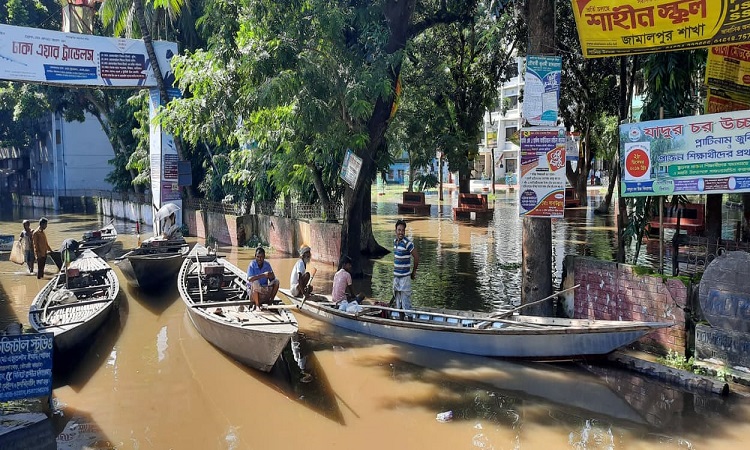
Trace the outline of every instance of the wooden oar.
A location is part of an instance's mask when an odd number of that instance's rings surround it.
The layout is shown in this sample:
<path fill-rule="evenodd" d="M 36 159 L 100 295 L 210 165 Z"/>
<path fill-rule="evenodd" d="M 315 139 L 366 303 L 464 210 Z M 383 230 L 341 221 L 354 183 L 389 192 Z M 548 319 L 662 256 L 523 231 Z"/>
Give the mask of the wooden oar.
<path fill-rule="evenodd" d="M 575 286 L 562 290 L 544 298 L 539 300 L 524 304 L 510 310 L 492 314 L 489 316 L 492 318 L 503 318 L 508 317 L 512 315 L 516 312 L 526 307 L 543 302 L 563 293 L 580 287 L 580 284 L 575 285 Z"/>

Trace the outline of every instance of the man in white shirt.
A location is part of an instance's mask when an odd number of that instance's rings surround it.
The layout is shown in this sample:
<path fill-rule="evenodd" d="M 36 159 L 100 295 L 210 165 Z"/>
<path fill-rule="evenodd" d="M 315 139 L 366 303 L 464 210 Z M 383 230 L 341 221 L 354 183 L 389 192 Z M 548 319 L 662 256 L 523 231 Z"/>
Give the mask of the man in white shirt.
<path fill-rule="evenodd" d="M 306 267 L 311 259 L 311 250 L 309 246 L 303 245 L 299 250 L 300 259 L 298 260 L 293 269 L 290 276 L 290 292 L 296 297 L 309 297 L 314 286 L 308 284 L 311 280 L 311 276 Z"/>

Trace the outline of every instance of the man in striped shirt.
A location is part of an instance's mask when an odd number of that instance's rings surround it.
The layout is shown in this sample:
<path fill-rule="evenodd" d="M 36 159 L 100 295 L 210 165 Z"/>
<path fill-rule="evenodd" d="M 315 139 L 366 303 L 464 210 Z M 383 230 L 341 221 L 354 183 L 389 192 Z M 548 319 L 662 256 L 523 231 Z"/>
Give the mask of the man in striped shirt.
<path fill-rule="evenodd" d="M 394 293 L 395 307 L 399 309 L 411 309 L 411 282 L 415 277 L 419 262 L 419 256 L 413 242 L 405 236 L 406 222 L 403 220 L 397 220 L 395 228 L 396 239 L 394 241 L 394 274 L 393 289 Z"/>

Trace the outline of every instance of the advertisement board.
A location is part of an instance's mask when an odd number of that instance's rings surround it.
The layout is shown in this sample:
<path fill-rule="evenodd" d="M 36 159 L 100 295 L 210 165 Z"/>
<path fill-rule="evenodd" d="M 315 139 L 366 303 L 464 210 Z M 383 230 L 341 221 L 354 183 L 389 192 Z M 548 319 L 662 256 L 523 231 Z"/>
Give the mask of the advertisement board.
<path fill-rule="evenodd" d="M 153 87 L 157 85 L 143 40 L 106 37 L 57 31 L 0 24 L 0 78 L 5 80 L 70 85 L 109 87 Z M 160 67 L 166 80 L 172 79 L 170 65 L 171 57 L 177 53 L 177 44 L 173 42 L 153 41 Z"/>
<path fill-rule="evenodd" d="M 553 126 L 557 124 L 559 95 L 562 65 L 562 58 L 555 56 L 540 56 L 528 55 L 526 61 L 526 69 L 524 95 L 522 107 L 524 119 L 532 126 Z"/>
<path fill-rule="evenodd" d="M 750 5 L 746 1 L 730 0 L 571 0 L 576 23 L 584 57 L 590 58 L 680 50 L 746 42 L 750 41 Z"/>
<path fill-rule="evenodd" d="M 750 192 L 750 110 L 738 111 L 620 125 L 621 157 L 621 187 L 623 197 L 633 197 L 654 195 L 736 193 Z"/>
<path fill-rule="evenodd" d="M 564 216 L 565 196 L 565 171 L 567 136 L 563 127 L 527 127 L 521 129 L 520 138 L 521 176 L 519 184 L 520 188 L 519 197 L 519 216 L 552 218 Z"/>

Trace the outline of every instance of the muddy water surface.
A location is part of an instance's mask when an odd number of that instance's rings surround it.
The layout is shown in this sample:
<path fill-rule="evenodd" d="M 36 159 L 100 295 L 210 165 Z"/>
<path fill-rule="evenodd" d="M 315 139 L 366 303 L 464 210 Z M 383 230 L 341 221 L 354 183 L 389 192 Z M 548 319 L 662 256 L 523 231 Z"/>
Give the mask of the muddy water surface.
<path fill-rule="evenodd" d="M 680 448 L 733 449 L 745 446 L 750 435 L 750 402 L 743 398 L 692 395 L 633 374 L 598 365 L 521 363 L 461 355 L 398 344 L 331 328 L 299 314 L 303 365 L 313 378 L 306 383 L 290 351 L 271 375 L 241 367 L 202 339 L 194 330 L 175 287 L 148 296 L 129 286 L 114 264 L 123 286 L 119 308 L 88 350 L 68 357 L 68 368 L 55 378 L 55 411 L 48 432 L 36 435 L 54 448 L 191 449 L 384 449 L 421 449 Z M 439 216 L 409 221 L 409 230 L 424 257 L 415 288 L 415 302 L 488 310 L 513 302 L 517 296 L 520 230 L 512 212 L 499 202 L 495 217 L 508 218 L 484 224 L 458 224 Z M 562 254 L 572 249 L 594 255 L 611 251 L 610 224 L 581 212 L 581 218 L 561 221 L 555 226 L 556 277 Z M 27 308 L 42 284 L 4 256 L 0 260 L 0 326 L 15 320 L 27 325 Z M 48 236 L 52 246 L 100 225 L 106 219 L 87 216 L 49 214 Z M 392 259 L 386 258 L 369 262 L 371 278 L 356 281 L 359 289 L 381 297 L 387 293 Z M 379 241 L 387 246 L 393 219 L 387 205 L 373 205 L 384 210 L 374 224 Z M 137 243 L 131 224 L 115 222 L 121 234 L 111 256 L 116 256 Z M 20 231 L 20 217 L 38 217 L 39 211 L 19 211 L 1 221 L 2 233 Z M 244 269 L 253 256 L 251 250 L 223 248 L 219 252 Z M 288 274 L 295 261 L 269 252 L 269 259 L 278 274 Z M 319 263 L 316 285 L 329 290 L 335 268 Z M 452 411 L 451 422 L 436 421 L 437 414 Z M 288 287 L 287 276 L 279 275 L 283 287 Z"/>

